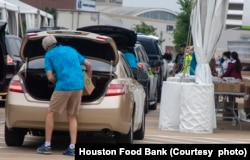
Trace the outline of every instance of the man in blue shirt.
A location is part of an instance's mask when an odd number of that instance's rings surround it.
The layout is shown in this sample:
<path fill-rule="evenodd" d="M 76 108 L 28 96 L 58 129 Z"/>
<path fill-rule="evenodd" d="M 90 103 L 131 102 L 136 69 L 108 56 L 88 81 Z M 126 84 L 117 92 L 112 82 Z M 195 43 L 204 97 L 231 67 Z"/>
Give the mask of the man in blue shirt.
<path fill-rule="evenodd" d="M 70 142 L 69 147 L 62 154 L 73 156 L 75 155 L 75 146 L 77 135 L 77 122 L 76 115 L 78 115 L 81 102 L 82 92 L 84 88 L 84 77 L 81 65 L 85 65 L 86 67 L 87 73 L 91 78 L 92 74 L 92 67 L 91 63 L 87 60 L 72 47 L 68 46 L 57 45 L 57 39 L 51 35 L 44 38 L 42 42 L 43 48 L 47 51 L 45 57 L 45 67 L 46 75 L 49 81 L 55 84 L 55 88 L 53 93 L 51 97 L 50 104 L 46 117 L 45 128 L 45 143 L 38 147 L 37 152 L 44 154 L 48 154 L 52 153 L 51 148 L 51 141 L 54 124 L 54 113 L 61 113 L 66 109 L 69 122 Z"/>

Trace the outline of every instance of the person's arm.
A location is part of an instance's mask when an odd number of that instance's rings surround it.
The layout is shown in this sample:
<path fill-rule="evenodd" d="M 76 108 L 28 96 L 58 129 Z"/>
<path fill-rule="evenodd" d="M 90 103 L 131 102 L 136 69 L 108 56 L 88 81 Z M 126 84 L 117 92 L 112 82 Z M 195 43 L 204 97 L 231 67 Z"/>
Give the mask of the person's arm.
<path fill-rule="evenodd" d="M 86 71 L 89 77 L 92 78 L 92 64 L 90 63 L 91 62 L 86 59 L 84 63 L 85 67 L 86 67 Z"/>
<path fill-rule="evenodd" d="M 47 78 L 50 82 L 55 83 L 56 80 L 54 75 L 52 71 L 47 71 L 46 74 Z"/>
<path fill-rule="evenodd" d="M 221 78 L 226 77 L 231 77 L 231 73 L 233 69 L 233 64 L 232 63 L 228 63 L 228 67 L 226 71 L 221 77 Z"/>
<path fill-rule="evenodd" d="M 177 69 L 178 69 L 179 63 L 178 65 L 179 54 L 178 54 L 175 59 L 174 62 L 173 70 L 173 74 L 175 74 Z"/>
<path fill-rule="evenodd" d="M 56 79 L 53 72 L 53 66 L 50 61 L 49 59 L 50 59 L 48 55 L 46 53 L 45 58 L 45 69 L 47 78 L 49 82 L 55 83 L 56 81 Z"/>

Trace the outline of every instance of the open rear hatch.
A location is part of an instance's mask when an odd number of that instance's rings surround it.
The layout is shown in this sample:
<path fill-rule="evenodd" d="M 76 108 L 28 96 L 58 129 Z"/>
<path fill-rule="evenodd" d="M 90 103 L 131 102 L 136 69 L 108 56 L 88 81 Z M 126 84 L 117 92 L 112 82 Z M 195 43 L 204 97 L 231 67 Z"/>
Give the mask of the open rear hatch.
<path fill-rule="evenodd" d="M 117 46 L 119 50 L 123 47 L 125 46 L 129 48 L 133 48 L 134 47 L 137 40 L 137 34 L 133 31 L 128 29 L 115 26 L 105 25 L 91 25 L 93 26 L 89 26 L 78 28 L 77 29 L 77 30 L 82 31 L 90 32 L 95 33 L 102 35 L 108 36 L 113 38 L 116 43 Z"/>
<path fill-rule="evenodd" d="M 95 86 L 94 90 L 90 96 L 84 96 L 82 100 L 84 102 L 94 101 L 104 94 L 106 87 L 112 79 L 116 77 L 114 73 L 116 69 L 116 65 L 118 62 L 119 55 L 118 54 L 115 43 L 112 38 L 91 33 L 82 33 L 78 31 L 73 33 L 69 31 L 64 32 L 59 30 L 57 34 L 55 31 L 45 31 L 50 32 L 57 38 L 58 44 L 70 46 L 74 47 L 77 51 L 91 61 L 93 67 L 93 71 L 92 80 Z M 42 40 L 45 34 L 37 33 L 33 34 L 33 38 L 31 32 L 31 37 L 25 37 L 22 42 L 22 48 L 21 46 L 20 56 L 25 63 L 26 64 L 23 71 L 20 74 L 24 82 L 27 91 L 33 98 L 41 100 L 49 101 L 49 100 L 54 89 L 54 86 L 49 83 L 46 77 L 44 69 L 44 60 L 43 58 L 46 52 L 42 47 Z"/>

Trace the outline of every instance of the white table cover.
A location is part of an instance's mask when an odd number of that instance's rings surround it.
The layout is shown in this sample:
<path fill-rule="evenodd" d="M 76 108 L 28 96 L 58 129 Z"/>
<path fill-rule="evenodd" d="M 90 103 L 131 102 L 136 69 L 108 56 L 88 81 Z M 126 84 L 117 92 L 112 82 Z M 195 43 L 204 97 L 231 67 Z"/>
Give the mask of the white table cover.
<path fill-rule="evenodd" d="M 214 128 L 216 128 L 215 108 L 214 99 L 214 88 L 213 84 L 198 84 L 190 82 L 191 83 L 182 82 L 178 82 L 179 80 L 175 77 L 163 83 L 161 98 L 160 107 L 159 128 L 163 130 L 176 131 L 186 132 L 201 133 L 212 133 Z"/>
<path fill-rule="evenodd" d="M 160 106 L 160 113 L 159 128 L 163 130 L 179 131 L 180 118 L 180 108 L 181 88 L 181 83 L 177 82 L 170 82 L 164 81 L 162 90 Z"/>

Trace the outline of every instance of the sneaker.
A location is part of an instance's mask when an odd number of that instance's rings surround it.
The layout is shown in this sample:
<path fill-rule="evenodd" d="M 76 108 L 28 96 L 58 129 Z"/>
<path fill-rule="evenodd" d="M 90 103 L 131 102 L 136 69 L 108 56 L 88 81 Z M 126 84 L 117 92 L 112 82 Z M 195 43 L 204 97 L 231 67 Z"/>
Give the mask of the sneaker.
<path fill-rule="evenodd" d="M 37 148 L 37 153 L 44 154 L 51 154 L 52 153 L 51 148 L 50 146 L 45 147 L 45 144 L 43 144 Z"/>
<path fill-rule="evenodd" d="M 71 149 L 68 147 L 63 153 L 63 155 L 74 156 L 75 156 L 75 149 Z"/>

